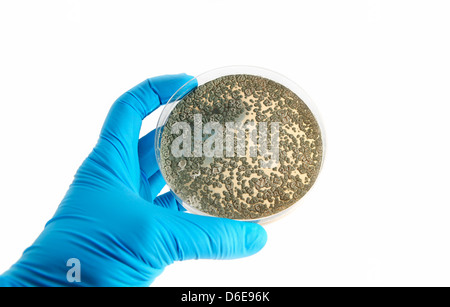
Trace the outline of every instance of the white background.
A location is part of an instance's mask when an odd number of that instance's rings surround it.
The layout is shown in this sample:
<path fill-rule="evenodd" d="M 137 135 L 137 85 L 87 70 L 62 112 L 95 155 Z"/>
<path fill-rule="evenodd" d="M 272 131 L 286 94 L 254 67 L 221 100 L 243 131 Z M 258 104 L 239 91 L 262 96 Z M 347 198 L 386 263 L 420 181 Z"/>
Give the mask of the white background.
<path fill-rule="evenodd" d="M 450 285 L 450 199 L 448 195 L 450 163 L 449 126 L 450 106 L 450 3 L 446 1 L 401 1 L 397 0 L 311 1 L 215 0 L 193 1 L 56 1 L 1 1 L 0 7 L 0 272 L 6 270 L 35 239 L 62 199 L 78 167 L 94 146 L 108 109 L 118 96 L 146 78 L 163 74 L 186 72 L 195 75 L 226 65 L 255 65 L 274 70 L 292 79 L 308 92 L 320 110 L 327 134 L 327 154 L 324 168 L 315 187 L 292 214 L 267 226 L 268 243 L 260 253 L 248 258 L 230 261 L 199 260 L 174 263 L 154 282 L 154 286 L 415 286 Z M 144 122 L 142 134 L 154 129 L 159 112 L 155 112 Z"/>

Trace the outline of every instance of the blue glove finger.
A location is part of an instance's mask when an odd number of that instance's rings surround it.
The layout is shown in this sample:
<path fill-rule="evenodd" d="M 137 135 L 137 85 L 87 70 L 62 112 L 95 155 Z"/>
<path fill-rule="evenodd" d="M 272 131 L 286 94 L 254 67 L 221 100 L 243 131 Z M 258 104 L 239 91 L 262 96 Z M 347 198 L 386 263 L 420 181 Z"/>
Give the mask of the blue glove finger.
<path fill-rule="evenodd" d="M 153 201 L 158 195 L 162 189 L 166 184 L 166 183 L 160 171 L 159 170 L 153 174 L 148 180 L 149 184 L 149 189 L 151 197 L 150 201 Z"/>
<path fill-rule="evenodd" d="M 141 170 L 147 180 L 155 173 L 159 170 L 158 165 L 156 159 L 156 155 L 154 147 L 155 143 L 155 139 L 156 129 L 150 132 L 139 140 L 138 149 L 139 158 Z"/>
<path fill-rule="evenodd" d="M 148 79 L 128 91 L 117 99 L 109 112 L 102 129 L 98 143 L 90 158 L 97 162 L 101 161 L 109 169 L 113 170 L 114 175 L 133 189 L 138 190 L 141 176 L 137 150 L 140 130 L 143 119 L 162 104 L 166 103 L 170 98 L 180 87 L 194 77 L 184 74 L 177 75 L 168 75 Z M 195 87 L 197 82 L 189 82 L 190 86 Z M 187 92 L 188 87 L 184 88 Z"/>
<path fill-rule="evenodd" d="M 161 195 L 155 198 L 154 203 L 156 205 L 169 209 L 179 211 L 186 211 L 186 210 L 175 198 L 172 192 L 168 192 L 166 193 Z"/>
<path fill-rule="evenodd" d="M 244 222 L 222 218 L 203 216 L 180 212 L 173 211 L 172 215 L 164 221 L 168 230 L 170 228 L 170 237 L 166 239 L 170 242 L 166 245 L 174 260 L 203 259 L 232 259 L 244 257 L 254 254 L 263 248 L 267 240 L 267 233 L 261 225 L 249 222 Z"/>
<path fill-rule="evenodd" d="M 198 83 L 196 79 L 192 76 L 185 74 L 179 74 L 177 75 L 165 75 L 156 77 L 149 79 L 155 92 L 157 93 L 161 100 L 161 104 L 166 104 L 173 95 L 173 100 L 179 100 L 193 89 L 197 87 Z"/>
<path fill-rule="evenodd" d="M 160 171 L 158 169 L 151 177 L 147 179 L 147 175 L 146 174 L 142 172 L 141 178 L 142 177 L 140 186 L 139 191 L 139 195 L 147 201 L 149 202 L 153 202 L 163 188 L 166 184 L 166 183 Z"/>

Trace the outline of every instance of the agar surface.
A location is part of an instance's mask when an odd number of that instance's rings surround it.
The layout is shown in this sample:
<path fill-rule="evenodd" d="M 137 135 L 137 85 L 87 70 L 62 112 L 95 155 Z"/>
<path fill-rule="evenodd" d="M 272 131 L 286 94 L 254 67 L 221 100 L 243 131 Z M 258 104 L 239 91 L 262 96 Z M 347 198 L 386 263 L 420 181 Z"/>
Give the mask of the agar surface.
<path fill-rule="evenodd" d="M 168 118 L 161 136 L 161 171 L 167 183 L 179 198 L 192 207 L 210 215 L 241 220 L 256 219 L 273 215 L 288 208 L 300 200 L 313 185 L 318 175 L 322 163 L 323 147 L 320 128 L 313 114 L 303 101 L 289 89 L 278 83 L 262 77 L 250 75 L 231 75 L 221 77 L 200 86 L 180 100 Z M 238 141 L 238 133 L 229 136 L 224 129 L 215 129 L 201 130 L 200 141 L 193 135 L 187 134 L 189 148 L 184 148 L 185 155 L 173 155 L 174 142 L 181 134 L 172 133 L 177 123 L 186 123 L 190 131 L 198 131 L 211 122 L 220 124 L 224 127 L 231 122 L 241 125 L 252 123 L 279 123 L 279 128 L 275 134 L 271 134 L 268 143 L 272 156 L 276 153 L 276 162 L 266 153 L 256 150 L 257 155 L 251 155 L 251 129 L 244 130 L 246 150 L 244 155 Z M 192 154 L 200 146 L 205 146 L 208 138 L 218 133 L 220 137 L 213 140 L 231 140 L 234 154 L 230 154 L 229 146 L 218 147 L 217 143 L 209 144 L 218 155 L 210 156 Z M 261 130 L 259 135 L 253 134 L 260 144 Z M 262 167 L 264 160 L 266 165 Z"/>

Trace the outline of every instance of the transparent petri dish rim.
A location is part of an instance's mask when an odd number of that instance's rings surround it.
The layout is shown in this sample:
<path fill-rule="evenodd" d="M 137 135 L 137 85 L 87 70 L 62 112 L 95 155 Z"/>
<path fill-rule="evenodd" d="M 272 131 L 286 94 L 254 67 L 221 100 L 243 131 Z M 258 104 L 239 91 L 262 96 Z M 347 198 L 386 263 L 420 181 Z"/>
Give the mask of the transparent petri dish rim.
<path fill-rule="evenodd" d="M 318 109 L 316 105 L 307 93 L 299 85 L 280 73 L 265 68 L 254 66 L 247 66 L 226 66 L 208 71 L 193 78 L 187 82 L 175 92 L 164 107 L 157 124 L 155 139 L 155 152 L 158 165 L 161 169 L 160 145 L 162 132 L 167 121 L 172 111 L 182 98 L 199 86 L 221 77 L 229 75 L 237 75 L 242 74 L 259 76 L 276 82 L 286 87 L 297 95 L 308 107 L 314 116 L 318 124 L 321 133 L 322 141 L 322 158 L 318 176 L 308 192 L 294 204 L 280 212 L 271 215 L 253 219 L 244 219 L 239 221 L 255 222 L 261 224 L 266 224 L 277 220 L 291 212 L 300 205 L 311 192 L 317 184 L 321 171 L 323 167 L 326 155 L 326 137 L 325 128 Z M 180 198 L 171 188 L 170 190 L 176 198 L 189 213 L 207 216 L 213 216 L 191 206 Z M 193 86 L 192 82 L 197 82 L 196 86 Z M 184 89 L 192 87 L 188 92 Z"/>

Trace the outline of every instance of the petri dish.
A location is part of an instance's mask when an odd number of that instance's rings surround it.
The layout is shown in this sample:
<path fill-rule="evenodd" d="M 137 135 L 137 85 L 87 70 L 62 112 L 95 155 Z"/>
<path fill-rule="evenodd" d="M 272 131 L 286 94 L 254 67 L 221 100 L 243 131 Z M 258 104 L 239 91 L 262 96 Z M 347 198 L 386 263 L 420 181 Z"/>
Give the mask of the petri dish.
<path fill-rule="evenodd" d="M 158 120 L 155 143 L 157 161 L 162 174 L 171 191 L 186 210 L 191 213 L 255 222 L 262 224 L 274 221 L 296 208 L 315 184 L 323 165 L 325 150 L 325 139 L 324 128 L 316 106 L 302 88 L 285 76 L 264 68 L 249 66 L 231 66 L 216 69 L 197 76 L 181 87 L 166 104 Z"/>

